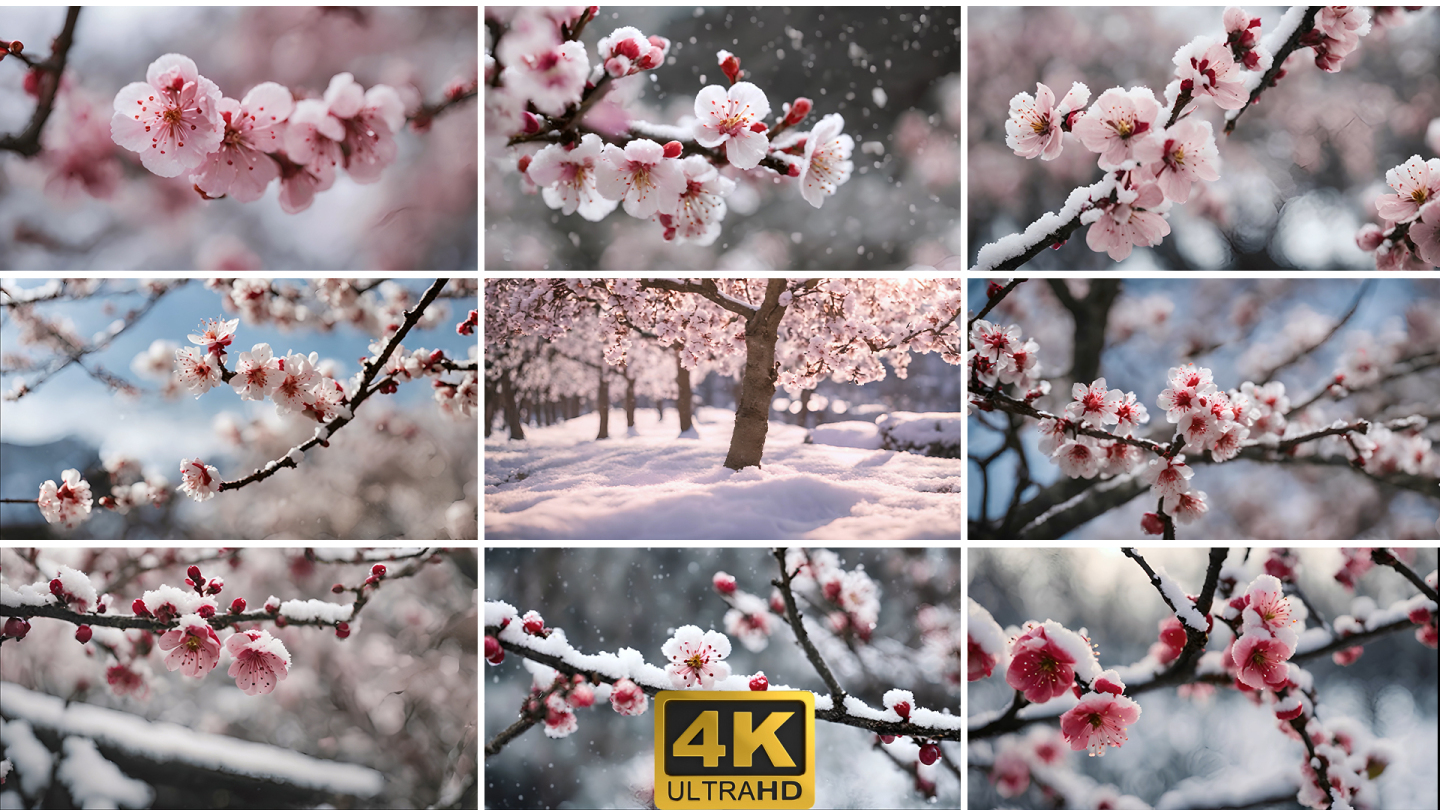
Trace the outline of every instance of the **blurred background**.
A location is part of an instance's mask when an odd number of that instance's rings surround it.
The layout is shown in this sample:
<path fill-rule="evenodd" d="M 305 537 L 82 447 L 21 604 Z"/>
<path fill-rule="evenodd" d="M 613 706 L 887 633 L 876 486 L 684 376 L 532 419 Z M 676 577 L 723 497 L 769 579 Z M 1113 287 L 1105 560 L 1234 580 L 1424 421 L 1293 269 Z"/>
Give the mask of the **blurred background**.
<path fill-rule="evenodd" d="M 201 457 L 227 480 L 239 479 L 313 435 L 316 422 L 296 414 L 278 416 L 273 401 L 243 401 L 226 385 L 198 397 L 177 384 L 172 374 L 174 352 L 210 318 L 241 318 L 226 364 L 233 370 L 241 352 L 266 341 L 275 355 L 316 352 L 347 385 L 367 354 L 384 307 L 418 299 L 430 282 L 409 279 L 378 283 L 347 310 L 359 323 L 322 321 L 337 312 L 318 300 L 304 281 L 276 280 L 274 286 L 297 294 L 285 318 L 237 313 L 231 289 L 213 290 L 200 280 L 183 281 L 102 350 L 86 355 L 84 364 L 130 386 L 118 390 L 73 363 L 39 384 L 44 371 L 65 362 L 50 343 L 36 341 L 33 316 L 17 317 L 13 307 L 0 308 L 0 336 L 5 348 L 1 389 L 9 393 L 22 383 L 35 389 L 17 400 L 0 400 L 0 498 L 34 498 L 44 480 L 60 481 L 62 470 L 75 467 L 91 485 L 95 501 L 108 492 L 107 457 L 130 457 L 146 474 L 166 477 L 172 496 L 163 507 L 140 506 L 124 515 L 94 506 L 90 520 L 71 530 L 44 521 L 34 504 L 0 504 L 0 522 L 6 538 L 83 537 L 117 538 L 414 537 L 476 537 L 477 418 L 452 419 L 438 409 L 429 377 L 400 385 L 394 395 L 375 395 L 356 414 L 359 420 L 307 454 L 300 469 L 283 469 L 271 478 L 198 504 L 177 490 L 180 459 Z M 29 306 L 48 323 L 84 344 L 94 341 L 150 298 L 143 281 L 89 280 L 65 286 L 67 298 Z M 476 338 L 459 336 L 454 327 L 476 304 L 474 287 L 452 288 L 457 299 L 436 301 L 402 344 L 408 349 L 441 349 L 461 363 L 477 348 Z M 29 278 L 4 284 L 8 288 L 34 292 L 48 282 Z M 306 321 L 295 318 L 306 307 Z"/>
<path fill-rule="evenodd" d="M 99 593 L 114 597 L 112 614 L 131 615 L 130 602 L 160 585 L 183 588 L 187 565 L 196 563 L 206 578 L 223 578 L 222 606 L 241 596 L 253 612 L 269 597 L 349 604 L 354 594 L 331 595 L 331 584 L 360 585 L 374 561 L 385 560 L 389 574 L 350 626 L 351 636 L 340 640 L 333 628 L 265 625 L 261 628 L 282 641 L 292 658 L 289 674 L 269 695 L 245 695 L 226 671 L 233 659 L 225 652 L 216 668 L 200 680 L 165 670 L 164 653 L 156 648 L 130 665 L 132 645 L 149 637 L 144 631 L 97 628 L 92 643 L 76 643 L 73 623 L 35 617 L 23 641 L 6 640 L 0 662 L 0 681 L 12 697 L 22 688 L 68 702 L 69 714 L 89 719 L 84 732 L 57 733 L 45 716 L 27 722 L 52 755 L 62 752 L 61 737 L 95 739 L 105 757 L 154 791 L 156 807 L 220 808 L 329 807 L 477 807 L 477 553 L 465 549 L 421 554 L 422 549 L 22 549 L 0 550 L 5 583 L 13 589 L 52 577 L 58 564 L 86 572 Z M 6 746 L 17 765 L 0 794 L 5 807 L 75 807 L 80 786 L 103 795 L 126 784 L 94 768 L 80 776 L 61 767 L 51 781 L 48 762 L 31 745 L 22 763 L 20 716 L 34 707 L 17 705 L 7 712 Z M 143 676 L 143 689 L 121 695 L 107 684 L 107 669 L 119 660 L 101 645 L 114 632 L 125 632 L 126 640 L 112 642 L 130 668 Z M 175 753 L 162 725 L 174 723 L 207 736 L 204 749 Z M 347 762 L 368 779 L 316 789 L 330 781 L 325 767 Z M 295 771 L 296 753 L 321 761 Z M 411 563 L 419 566 L 414 576 L 399 576 Z M 56 767 L 71 757 L 53 756 Z M 238 740 L 259 744 L 241 749 Z M 203 765 L 212 757 L 224 765 Z"/>
<path fill-rule="evenodd" d="M 678 626 L 690 624 L 724 633 L 727 605 L 714 591 L 711 578 L 719 570 L 736 577 L 738 589 L 768 599 L 779 567 L 768 549 L 488 549 L 485 553 L 485 599 L 540 612 L 547 626 L 563 628 L 570 643 L 584 654 L 632 647 L 657 667 L 668 663 L 659 650 Z M 862 566 L 879 587 L 879 619 L 869 644 L 812 629 L 812 639 L 845 689 L 876 707 L 890 687 L 912 690 L 920 706 L 959 712 L 960 696 L 958 645 L 952 660 L 940 658 L 922 641 L 916 615 L 927 603 L 955 620 L 953 631 L 958 640 L 960 556 L 958 549 L 846 549 L 836 550 L 846 571 Z M 653 807 L 653 706 L 643 715 L 625 718 L 598 700 L 593 708 L 577 711 L 578 731 L 558 741 L 533 728 L 485 760 L 486 804 L 495 808 L 566 807 L 615 808 Z M 916 788 L 914 777 L 874 747 L 875 735 L 862 729 L 816 721 L 817 807 L 932 807 Z M 763 671 L 772 685 L 824 691 L 825 686 L 783 625 L 760 652 L 751 652 L 733 635 L 729 662 L 736 674 Z M 487 741 L 514 721 L 533 681 L 531 674 L 514 654 L 486 670 L 485 731 Z M 941 806 L 959 806 L 959 777 L 941 766 L 939 790 Z M 959 757 L 960 745 L 945 743 L 945 757 Z M 821 622 L 824 617 L 801 601 L 802 612 Z"/>
<path fill-rule="evenodd" d="M 396 89 L 409 112 L 442 99 L 449 85 L 476 80 L 477 11 L 474 7 L 332 8 L 296 7 L 164 8 L 85 7 L 80 13 L 57 105 L 42 134 L 43 151 L 35 159 L 0 151 L 0 269 L 50 271 L 158 269 L 209 272 L 252 270 L 456 270 L 477 268 L 477 101 L 452 106 L 424 133 L 407 126 L 396 134 L 398 157 L 375 184 L 358 185 L 342 171 L 330 190 L 318 193 L 311 208 L 293 215 L 280 210 L 276 182 L 259 202 L 202 201 L 187 177 L 161 178 L 141 166 L 137 154 L 115 145 L 108 134 L 115 93 L 126 84 L 145 80 L 146 67 L 163 53 L 183 53 L 230 98 L 238 100 L 254 85 L 270 80 L 288 86 L 296 98 L 322 96 L 333 75 L 349 71 L 364 88 L 386 83 Z M 0 36 L 25 42 L 25 53 L 43 59 L 64 23 L 65 7 L 7 7 Z M 29 123 L 36 101 L 22 89 L 27 70 L 17 58 L 0 63 L 0 133 L 18 133 Z"/>
<path fill-rule="evenodd" d="M 1415 155 L 1436 158 L 1435 147 L 1425 145 L 1427 127 L 1440 113 L 1440 15 L 1432 8 L 1412 13 L 1394 9 L 1345 59 L 1340 73 L 1326 74 L 1314 66 L 1312 50 L 1303 49 L 1291 60 L 1288 74 L 1241 117 L 1234 134 L 1224 137 L 1222 111 L 1206 100 L 1194 115 L 1216 127 L 1221 180 L 1197 185 L 1187 204 L 1174 206 L 1169 217 L 1171 232 L 1157 248 L 1138 248 L 1121 266 L 1127 269 L 1227 269 L 1374 270 L 1374 257 L 1359 250 L 1353 237 L 1363 224 L 1380 222 L 1372 200 L 1389 192 L 1384 173 Z M 1021 230 L 1047 212 L 1059 210 L 1071 190 L 1101 179 L 1095 155 L 1068 134 L 1064 153 L 1053 162 L 1020 158 L 1004 144 L 1010 98 L 1023 91 L 1034 96 L 1037 81 L 1048 85 L 1060 99 L 1077 80 L 1089 87 L 1091 103 L 1108 87 L 1148 86 L 1163 104 L 1163 89 L 1172 77 L 1174 52 L 1200 34 L 1223 41 L 1222 8 L 1161 7 L 976 7 L 969 14 L 968 236 L 971 261 L 983 245 Z M 1087 247 L 1082 229 L 1061 250 L 1047 251 L 1026 265 L 1034 270 L 1114 268 L 1112 259 Z M 1263 33 L 1273 30 L 1284 8 L 1245 6 L 1245 11 L 1264 20 Z"/>
<path fill-rule="evenodd" d="M 507 149 L 508 132 L 486 131 L 486 269 L 528 271 L 673 269 L 736 270 L 961 268 L 960 256 L 960 8 L 779 7 L 758 9 L 678 7 L 604 8 L 581 35 L 593 63 L 598 40 L 622 25 L 672 40 L 665 67 L 619 80 L 607 98 L 621 103 L 631 117 L 673 126 L 694 113 L 694 96 L 706 85 L 728 86 L 715 55 L 722 48 L 738 56 L 747 80 L 766 92 L 774 117 L 782 114 L 782 104 L 804 96 L 815 104 L 801 131 L 811 128 L 826 114 L 839 113 L 855 143 L 853 176 L 817 210 L 804 200 L 794 180 L 774 181 L 771 171 L 726 169 L 723 174 L 744 182 L 729 197 L 721 236 L 709 247 L 664 242 L 659 225 L 629 217 L 621 208 L 596 224 L 548 208 L 538 193 L 523 194 L 516 165 L 521 155 L 539 152 L 538 143 Z M 487 16 L 486 53 L 491 52 L 493 32 Z M 504 16 L 515 10 L 491 8 L 486 13 Z"/>
<path fill-rule="evenodd" d="M 1129 741 L 1099 758 L 1065 750 L 1067 767 L 1154 805 L 1163 793 L 1192 778 L 1203 783 L 1199 807 L 1246 806 L 1261 810 L 1299 810 L 1295 801 L 1251 805 L 1225 801 L 1231 790 L 1254 782 L 1259 790 L 1278 793 L 1299 769 L 1305 748 L 1276 728 L 1272 708 L 1255 705 L 1231 688 L 1181 697 L 1169 687 L 1137 696 L 1143 714 L 1128 730 Z M 1024 621 L 1053 619 L 1096 643 L 1101 667 L 1116 668 L 1141 660 L 1158 637 L 1158 623 L 1171 614 L 1139 566 L 1115 548 L 1087 549 L 974 549 L 969 552 L 967 591 L 1012 637 Z M 1406 629 L 1367 644 L 1363 655 L 1347 668 L 1335 665 L 1328 656 L 1303 664 L 1314 677 L 1319 700 L 1317 714 L 1323 721 L 1347 715 L 1373 735 L 1387 738 L 1396 754 L 1393 762 L 1375 782 L 1380 792 L 1380 808 L 1436 808 L 1437 657 Z M 1301 560 L 1298 584 L 1315 610 L 1328 622 L 1357 608 L 1353 603 L 1366 598 L 1383 608 L 1417 591 L 1394 570 L 1377 566 L 1362 576 L 1352 593 L 1332 578 L 1344 561 L 1338 549 L 1296 549 Z M 1137 549 L 1151 566 L 1163 566 L 1187 593 L 1199 593 L 1207 562 L 1207 549 L 1166 547 Z M 969 805 L 973 810 L 1047 808 L 1058 806 L 1036 786 L 1018 796 L 1002 800 L 981 770 L 971 768 Z M 1004 710 L 1014 693 L 997 669 L 993 676 L 968 683 L 969 712 Z M 1235 548 L 1226 562 L 1239 567 L 1248 556 L 1247 577 L 1260 574 L 1269 550 Z M 1436 568 L 1435 549 L 1416 549 L 1411 567 L 1422 576 Z M 1217 635 L 1230 636 L 1217 620 Z M 1165 806 L 1190 807 L 1181 801 Z"/>

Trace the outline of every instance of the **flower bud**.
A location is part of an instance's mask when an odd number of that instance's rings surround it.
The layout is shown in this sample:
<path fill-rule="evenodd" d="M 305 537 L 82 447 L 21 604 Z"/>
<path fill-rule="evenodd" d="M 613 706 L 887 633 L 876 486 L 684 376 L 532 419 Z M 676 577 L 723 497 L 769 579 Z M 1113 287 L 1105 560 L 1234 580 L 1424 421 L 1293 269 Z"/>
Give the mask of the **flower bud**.
<path fill-rule="evenodd" d="M 908 701 L 897 701 L 892 707 L 897 714 L 904 720 L 908 721 L 910 716 L 911 707 Z"/>
<path fill-rule="evenodd" d="M 93 632 L 91 627 L 87 625 L 79 625 L 75 632 L 75 637 L 77 641 L 83 644 L 89 642 L 93 636 Z"/>
<path fill-rule="evenodd" d="M 345 589 L 343 584 L 337 583 L 331 588 L 333 594 L 338 594 L 343 593 Z"/>
<path fill-rule="evenodd" d="M 532 157 L 529 155 L 522 155 L 517 163 L 517 167 L 520 173 L 524 174 L 527 170 L 532 161 Z"/>
<path fill-rule="evenodd" d="M 735 578 L 722 571 L 715 573 L 712 579 L 712 583 L 716 591 L 723 595 L 729 595 L 735 593 L 737 589 L 737 584 Z"/>
<path fill-rule="evenodd" d="M 757 674 L 749 680 L 749 687 L 751 691 L 768 691 L 768 679 L 762 674 Z"/>
<path fill-rule="evenodd" d="M 212 595 L 221 593 L 223 586 L 223 580 L 217 578 L 213 578 L 208 581 L 207 588 L 207 592 Z"/>
<path fill-rule="evenodd" d="M 682 144 L 678 141 L 672 140 L 664 145 L 664 150 L 663 154 L 665 158 L 677 158 L 682 154 L 683 148 Z"/>
<path fill-rule="evenodd" d="M 893 743 L 896 738 L 896 735 L 882 734 L 879 736 L 882 743 L 887 744 Z"/>
<path fill-rule="evenodd" d="M 522 618 L 524 631 L 529 634 L 534 635 L 540 635 L 544 633 L 545 628 L 543 619 L 537 612 L 532 610 L 527 612 Z"/>
<path fill-rule="evenodd" d="M 63 599 L 65 591 L 63 584 L 59 579 L 52 579 L 49 584 L 49 588 L 52 594 L 57 597 Z"/>
<path fill-rule="evenodd" d="M 574 686 L 567 698 L 567 702 L 574 708 L 584 708 L 592 706 L 595 701 L 595 693 L 593 688 L 587 682 Z"/>
<path fill-rule="evenodd" d="M 377 578 L 382 578 L 386 576 L 387 570 L 385 565 L 376 563 L 372 568 L 370 573 Z M 435 359 L 433 353 L 432 355 L 432 363 Z"/>
<path fill-rule="evenodd" d="M 941 753 L 937 744 L 930 742 L 921 746 L 919 754 L 919 758 L 922 763 L 926 765 L 931 765 L 940 759 Z"/>
<path fill-rule="evenodd" d="M 743 74 L 740 68 L 740 60 L 732 54 L 727 54 L 720 63 L 721 70 L 728 78 L 732 85 L 740 80 Z"/>
<path fill-rule="evenodd" d="M 1383 230 L 1372 222 L 1362 227 L 1356 236 L 1356 243 L 1362 251 L 1372 252 L 1378 249 L 1384 240 Z"/>
<path fill-rule="evenodd" d="M 190 565 L 187 569 L 187 576 L 194 582 L 198 583 L 203 581 L 202 575 L 197 565 Z"/>
<path fill-rule="evenodd" d="M 18 640 L 22 639 L 28 634 L 30 627 L 29 622 L 17 617 L 12 617 L 5 621 L 3 629 L 3 635 Z"/>
<path fill-rule="evenodd" d="M 246 607 L 246 599 L 237 597 L 232 603 L 229 609 L 232 614 L 239 614 L 243 613 Z"/>
<path fill-rule="evenodd" d="M 201 618 L 209 619 L 215 615 L 215 608 L 209 605 L 203 605 L 198 608 L 197 613 Z"/>
<path fill-rule="evenodd" d="M 276 615 L 274 620 L 277 627 L 281 627 L 282 628 L 288 626 L 288 621 L 286 617 L 282 615 Z"/>
<path fill-rule="evenodd" d="M 813 103 L 809 98 L 801 97 L 795 100 L 793 104 L 790 105 L 784 120 L 785 126 L 792 126 L 801 122 L 809 113 L 813 107 Z"/>
<path fill-rule="evenodd" d="M 1142 516 L 1141 523 L 1141 527 L 1143 532 L 1148 535 L 1162 535 L 1164 531 L 1164 525 L 1162 520 L 1159 515 L 1153 512 L 1147 512 Z"/>
<path fill-rule="evenodd" d="M 132 603 L 132 611 L 135 615 L 149 617 L 152 615 L 141 598 L 136 598 Z"/>
<path fill-rule="evenodd" d="M 523 126 L 523 132 L 526 134 L 534 134 L 540 132 L 541 128 L 541 123 L 538 117 L 528 111 L 522 112 Z"/>
<path fill-rule="evenodd" d="M 351 632 L 348 623 L 340 622 L 336 628 L 335 635 L 340 639 L 345 639 L 349 637 Z"/>
<path fill-rule="evenodd" d="M 502 662 L 505 656 L 505 652 L 496 638 L 488 635 L 485 638 L 485 658 L 490 665 L 497 665 Z"/>

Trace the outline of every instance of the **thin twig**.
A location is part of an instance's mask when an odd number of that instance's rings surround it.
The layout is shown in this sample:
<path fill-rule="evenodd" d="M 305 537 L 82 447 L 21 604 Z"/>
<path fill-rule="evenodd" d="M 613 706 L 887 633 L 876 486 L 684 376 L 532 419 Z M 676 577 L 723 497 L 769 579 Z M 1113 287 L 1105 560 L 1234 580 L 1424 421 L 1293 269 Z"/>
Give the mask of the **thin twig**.
<path fill-rule="evenodd" d="M 1412 569 L 1393 554 L 1389 549 L 1381 548 L 1376 548 L 1371 550 L 1371 559 L 1377 564 L 1387 566 L 1395 570 L 1414 585 L 1423 594 L 1432 601 L 1440 602 L 1440 595 L 1437 595 L 1437 590 L 1429 585 Z"/>
<path fill-rule="evenodd" d="M 1029 279 L 1021 278 L 1010 280 L 1001 290 L 990 296 L 984 307 L 974 316 L 967 321 L 967 334 L 978 320 L 982 319 L 1017 287 Z"/>
<path fill-rule="evenodd" d="M 795 600 L 792 585 L 794 573 L 790 572 L 786 563 L 786 549 L 777 548 L 772 551 L 780 568 L 780 579 L 773 582 L 780 589 L 786 608 L 787 617 L 798 642 L 801 646 L 810 662 L 825 683 L 832 698 L 833 705 L 837 708 L 843 707 L 846 694 L 811 640 L 805 628 Z"/>

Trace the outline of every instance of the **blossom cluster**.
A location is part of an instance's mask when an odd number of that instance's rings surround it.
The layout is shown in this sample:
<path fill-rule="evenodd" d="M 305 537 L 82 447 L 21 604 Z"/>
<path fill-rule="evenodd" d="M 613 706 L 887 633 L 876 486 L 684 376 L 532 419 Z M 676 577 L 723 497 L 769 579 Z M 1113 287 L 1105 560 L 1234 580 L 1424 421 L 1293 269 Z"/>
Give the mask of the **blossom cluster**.
<path fill-rule="evenodd" d="M 1240 633 L 1229 648 L 1228 655 L 1235 667 L 1234 676 L 1238 687 L 1253 689 L 1275 688 L 1284 684 L 1289 676 L 1289 666 L 1286 662 L 1295 654 L 1299 634 L 1292 628 L 1306 616 L 1304 606 L 1284 594 L 1281 580 L 1265 573 L 1253 580 L 1243 595 L 1229 601 L 1225 610 L 1225 618 L 1232 620 L 1238 615 L 1240 619 Z"/>
<path fill-rule="evenodd" d="M 1039 82 L 1034 95 L 1021 91 L 1011 99 L 1005 142 L 1017 156 L 1051 161 L 1062 155 L 1067 132 L 1097 156 L 1098 167 L 1107 173 L 1099 182 L 1073 192 L 1060 218 L 1076 217 L 1087 228 L 1086 243 L 1093 251 L 1106 253 L 1117 262 L 1129 257 L 1134 247 L 1157 246 L 1171 230 L 1167 220 L 1171 206 L 1188 202 L 1194 184 L 1219 180 L 1220 160 L 1212 123 L 1195 119 L 1200 100 L 1209 99 L 1231 120 L 1249 104 L 1275 60 L 1272 51 L 1281 45 L 1300 18 L 1282 20 L 1271 37 L 1261 40 L 1257 35 L 1262 20 L 1232 6 L 1221 15 L 1226 39 L 1198 36 L 1174 53 L 1172 78 L 1163 93 L 1164 104 L 1148 86 L 1109 87 L 1090 104 L 1090 88 L 1077 81 L 1058 103 L 1053 89 Z M 1316 15 L 1313 27 L 1299 37 L 1298 44 L 1314 50 L 1316 65 L 1329 72 L 1338 71 L 1343 60 L 1370 29 L 1369 11 L 1358 7 L 1326 7 Z M 1012 243 L 991 247 L 1012 255 L 1028 247 L 1032 234 L 1027 230 L 1018 251 Z"/>
<path fill-rule="evenodd" d="M 170 498 L 169 481 L 162 475 L 144 471 L 137 460 L 118 454 L 105 454 L 102 467 L 109 476 L 110 494 L 94 499 L 90 484 L 77 469 L 67 469 L 62 474 L 62 482 L 58 487 L 53 480 L 48 480 L 40 486 L 37 504 L 45 521 L 72 529 L 89 520 L 96 505 L 123 515 L 140 506 L 163 506 Z"/>
<path fill-rule="evenodd" d="M 138 154 L 144 167 L 160 177 L 174 177 L 186 173 L 198 192 L 208 200 L 228 195 L 244 203 L 261 199 L 272 180 L 280 179 L 280 206 L 289 214 L 299 213 L 311 205 L 316 193 L 331 188 L 341 167 L 359 184 L 373 183 L 398 154 L 394 135 L 405 123 L 403 103 L 395 90 L 383 84 L 364 91 L 349 72 L 335 75 L 321 98 L 296 99 L 289 89 L 272 81 L 255 85 L 240 101 L 224 96 L 216 84 L 199 73 L 196 63 L 187 56 L 171 53 L 159 57 L 147 68 L 146 81 L 128 84 L 116 94 L 110 132 L 115 143 Z"/>
<path fill-rule="evenodd" d="M 852 175 L 854 141 L 839 114 L 828 114 L 809 132 L 793 131 L 814 106 L 810 99 L 798 98 L 768 123 L 773 107 L 762 88 L 740 79 L 739 58 L 724 50 L 716 58 L 731 85 L 707 85 L 696 94 L 692 113 L 675 126 L 620 119 L 610 122 L 611 113 L 590 113 L 618 80 L 665 65 L 671 42 L 627 25 L 598 40 L 596 65 L 591 65 L 585 45 L 572 33 L 593 18 L 593 8 L 574 16 L 569 9 L 521 8 L 508 17 L 498 10 L 486 10 L 508 25 L 485 59 L 487 124 L 515 145 L 544 140 L 552 141 L 535 154 L 523 154 L 516 163 L 527 191 L 539 190 L 548 207 L 599 222 L 622 204 L 627 215 L 659 225 L 665 240 L 710 245 L 718 238 L 727 209 L 725 200 L 754 169 L 796 178 L 803 198 L 817 209 Z"/>
<path fill-rule="evenodd" d="M 1395 193 L 1380 195 L 1374 202 L 1384 225 L 1366 224 L 1358 233 L 1355 240 L 1361 249 L 1375 254 L 1376 268 L 1380 270 L 1423 270 L 1440 266 L 1440 158 L 1423 159 L 1420 155 L 1415 155 L 1403 164 L 1387 171 L 1386 181 Z"/>

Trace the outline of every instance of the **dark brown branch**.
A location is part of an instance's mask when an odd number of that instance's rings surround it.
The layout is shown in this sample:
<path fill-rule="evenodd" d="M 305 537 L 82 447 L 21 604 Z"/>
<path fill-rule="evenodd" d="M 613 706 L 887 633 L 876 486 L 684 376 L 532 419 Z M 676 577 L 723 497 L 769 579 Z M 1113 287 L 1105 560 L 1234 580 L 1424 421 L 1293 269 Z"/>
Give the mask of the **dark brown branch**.
<path fill-rule="evenodd" d="M 798 642 L 809 660 L 827 686 L 835 708 L 842 711 L 846 694 L 813 643 L 804 627 L 794 596 L 792 585 L 794 572 L 789 571 L 785 558 L 787 549 L 777 548 L 772 551 L 781 570 L 780 579 L 773 581 L 780 590 L 785 603 L 787 617 Z"/>
<path fill-rule="evenodd" d="M 984 307 L 974 316 L 967 321 L 967 333 L 973 329 L 975 323 L 983 318 L 1000 303 L 1018 286 L 1029 279 L 1019 278 L 1012 280 L 988 299 Z"/>
<path fill-rule="evenodd" d="M 1371 559 L 1377 564 L 1387 566 L 1395 570 L 1402 576 L 1413 584 L 1423 594 L 1432 601 L 1440 603 L 1440 597 L 1437 593 L 1436 589 L 1430 586 L 1412 569 L 1393 554 L 1389 549 L 1381 548 L 1376 548 L 1371 550 Z"/>
<path fill-rule="evenodd" d="M 1252 91 L 1246 105 L 1236 112 L 1226 123 L 1224 132 L 1227 136 L 1233 131 L 1241 114 L 1258 100 L 1260 96 L 1277 78 L 1290 54 L 1299 48 L 1301 38 L 1314 28 L 1314 21 L 1322 7 L 1309 7 L 1305 13 L 1300 24 L 1288 39 L 1274 55 L 1272 64 Z"/>
<path fill-rule="evenodd" d="M 486 743 L 485 754 L 487 758 L 500 752 L 508 743 L 534 726 L 540 719 L 538 715 L 527 714 L 517 720 Z"/>
<path fill-rule="evenodd" d="M 73 39 L 74 31 L 81 7 L 70 7 L 67 11 L 66 19 L 61 32 L 54 41 L 52 54 L 45 61 L 32 65 L 32 69 L 42 71 L 46 74 L 39 83 L 39 95 L 35 111 L 27 127 L 17 135 L 0 136 L 0 150 L 14 151 L 26 157 L 33 157 L 41 151 L 40 137 L 44 126 L 53 110 L 55 97 L 59 89 Z"/>
<path fill-rule="evenodd" d="M 1256 378 L 1268 382 L 1274 379 L 1275 375 L 1317 350 L 1326 343 L 1345 326 L 1357 311 L 1364 298 L 1373 287 L 1373 280 L 1367 280 L 1361 284 L 1345 313 L 1341 317 L 1324 336 L 1310 346 L 1299 349 L 1288 358 L 1271 368 L 1256 376 Z"/>

